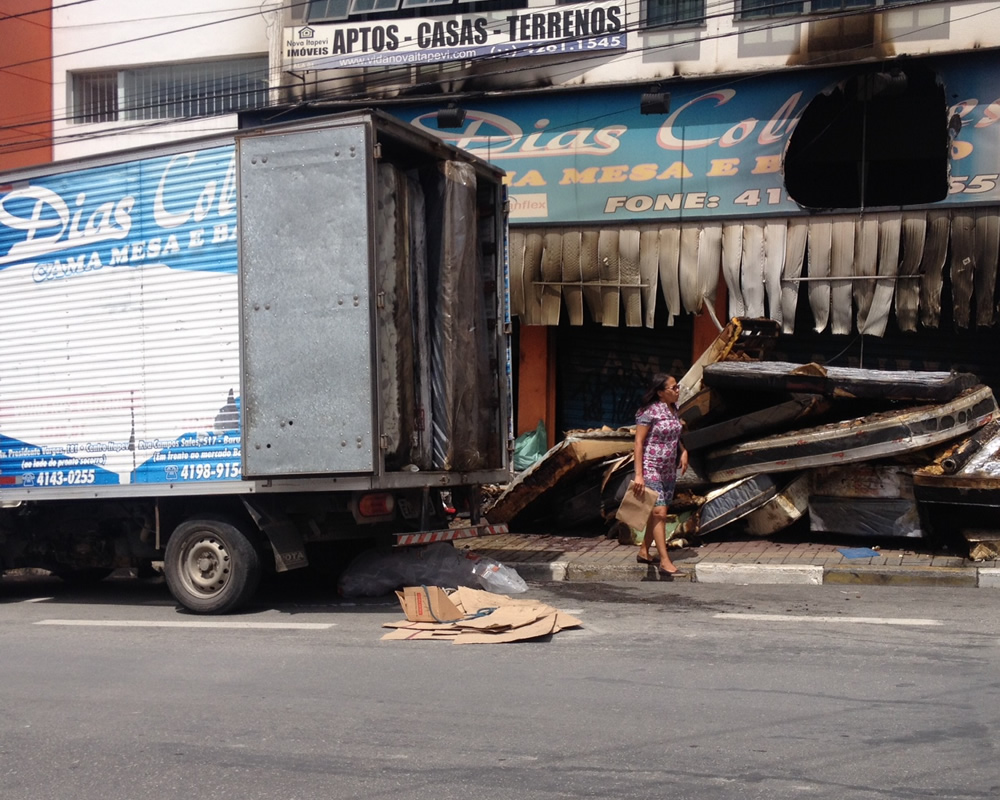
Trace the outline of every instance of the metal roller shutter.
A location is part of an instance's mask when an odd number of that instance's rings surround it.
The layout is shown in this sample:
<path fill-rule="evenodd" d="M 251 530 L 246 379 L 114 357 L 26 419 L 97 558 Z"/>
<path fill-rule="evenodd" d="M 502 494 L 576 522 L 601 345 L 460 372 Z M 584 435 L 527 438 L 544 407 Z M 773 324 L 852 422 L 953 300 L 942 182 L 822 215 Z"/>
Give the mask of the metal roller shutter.
<path fill-rule="evenodd" d="M 666 372 L 680 378 L 691 364 L 693 317 L 686 315 L 676 318 L 673 326 L 667 326 L 666 308 L 657 313 L 655 328 L 607 327 L 586 319 L 582 326 L 571 326 L 564 319 L 556 333 L 557 439 L 569 430 L 596 428 L 606 425 L 612 427 L 634 424 L 636 405 L 648 382 L 656 372 Z"/>

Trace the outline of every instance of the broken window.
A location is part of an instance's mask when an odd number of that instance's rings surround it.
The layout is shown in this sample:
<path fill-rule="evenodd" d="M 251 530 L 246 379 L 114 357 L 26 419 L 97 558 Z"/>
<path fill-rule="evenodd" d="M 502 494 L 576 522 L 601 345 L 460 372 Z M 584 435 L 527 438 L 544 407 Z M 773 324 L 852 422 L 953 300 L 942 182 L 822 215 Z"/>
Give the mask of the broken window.
<path fill-rule="evenodd" d="M 491 0 L 486 1 L 446 0 L 308 0 L 305 6 L 305 21 L 309 23 L 325 23 L 347 20 L 360 21 L 440 15 L 483 13 L 528 8 L 528 0 Z"/>
<path fill-rule="evenodd" d="M 706 17 L 705 0 L 645 0 L 642 4 L 642 24 L 646 27 L 664 26 L 669 25 L 682 27 L 704 25 Z"/>
<path fill-rule="evenodd" d="M 769 17 L 787 15 L 821 14 L 834 13 L 877 6 L 886 6 L 904 3 L 908 0 L 792 0 L 788 2 L 775 2 L 775 0 L 741 0 L 738 7 L 740 16 L 744 19 L 759 17 Z"/>
<path fill-rule="evenodd" d="M 942 200 L 947 196 L 950 141 L 944 87 L 931 70 L 914 66 L 857 75 L 811 100 L 791 135 L 785 156 L 785 185 L 790 196 L 803 207 L 821 209 L 845 209 L 930 203 Z"/>

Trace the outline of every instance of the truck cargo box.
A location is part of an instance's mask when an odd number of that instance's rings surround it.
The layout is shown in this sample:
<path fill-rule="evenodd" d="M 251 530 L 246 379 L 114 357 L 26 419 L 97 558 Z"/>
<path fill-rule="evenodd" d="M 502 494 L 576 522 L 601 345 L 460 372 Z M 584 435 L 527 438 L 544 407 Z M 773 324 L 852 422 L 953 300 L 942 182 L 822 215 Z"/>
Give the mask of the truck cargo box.
<path fill-rule="evenodd" d="M 223 509 L 232 527 L 272 546 L 278 570 L 305 564 L 302 541 L 343 537 L 345 517 L 411 532 L 427 527 L 429 495 L 453 490 L 477 523 L 477 485 L 509 478 L 510 416 L 505 194 L 501 170 L 379 112 L 362 111 L 0 175 L 0 567 L 29 565 L 30 556 L 69 572 L 77 552 L 113 552 L 119 566 L 138 551 L 162 553 L 174 531 Z M 25 520 L 45 513 L 48 525 L 64 531 L 48 553 Z M 104 543 L 129 525 L 141 528 L 147 547 Z M 61 522 L 75 515 L 93 519 L 82 534 Z"/>
<path fill-rule="evenodd" d="M 475 473 L 481 481 L 505 478 L 508 434 L 500 176 L 487 166 L 428 141 L 383 116 L 367 112 L 279 130 L 262 130 L 132 157 L 49 169 L 35 178 L 5 178 L 0 200 L 0 494 L 6 499 L 200 491 L 262 492 L 285 478 L 361 478 L 351 485 L 421 484 L 424 471 Z M 329 486 L 329 481 L 313 480 L 313 490 Z"/>

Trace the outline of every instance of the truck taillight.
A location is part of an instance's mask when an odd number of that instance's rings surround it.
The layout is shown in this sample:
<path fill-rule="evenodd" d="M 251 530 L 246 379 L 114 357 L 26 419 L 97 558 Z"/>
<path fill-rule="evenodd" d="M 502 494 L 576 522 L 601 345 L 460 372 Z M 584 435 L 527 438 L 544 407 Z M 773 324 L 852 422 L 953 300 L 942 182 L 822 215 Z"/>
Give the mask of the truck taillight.
<path fill-rule="evenodd" d="M 392 514 L 395 506 L 394 497 L 388 493 L 374 493 L 365 495 L 358 501 L 358 513 L 363 516 L 368 517 L 378 517 Z"/>

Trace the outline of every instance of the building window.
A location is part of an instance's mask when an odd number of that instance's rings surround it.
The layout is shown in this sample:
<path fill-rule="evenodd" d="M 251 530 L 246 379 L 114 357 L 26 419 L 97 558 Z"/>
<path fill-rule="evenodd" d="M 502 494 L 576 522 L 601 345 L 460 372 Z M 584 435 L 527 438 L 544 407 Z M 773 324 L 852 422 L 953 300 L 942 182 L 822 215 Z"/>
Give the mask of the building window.
<path fill-rule="evenodd" d="M 691 26 L 704 24 L 705 18 L 705 0 L 644 0 L 642 4 L 643 14 L 642 13 L 644 27 L 666 26 Z"/>
<path fill-rule="evenodd" d="M 528 0 L 475 0 L 471 2 L 459 0 L 307 0 L 305 21 L 309 23 L 340 22 L 347 20 L 366 21 L 394 18 L 495 12 L 528 8 Z"/>
<path fill-rule="evenodd" d="M 73 76 L 73 121 L 79 123 L 94 123 L 114 121 L 119 118 L 118 87 L 118 74 L 114 72 L 92 72 L 90 73 L 78 73 Z"/>
<path fill-rule="evenodd" d="M 164 65 L 107 72 L 76 73 L 71 77 L 74 123 L 173 119 L 216 115 L 265 106 L 268 98 L 268 57 L 253 57 L 241 59 L 185 64 Z"/>
<path fill-rule="evenodd" d="M 739 7 L 740 16 L 745 19 L 780 16 L 819 14 L 831 13 L 894 5 L 905 2 L 912 4 L 913 0 L 794 0 L 790 2 L 780 2 L 780 0 L 740 0 Z M 934 0 L 917 0 L 928 3 Z"/>

